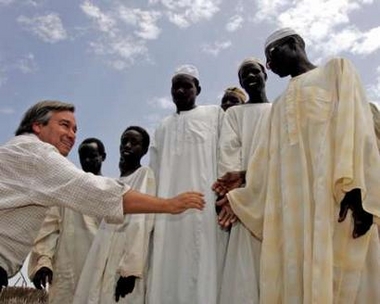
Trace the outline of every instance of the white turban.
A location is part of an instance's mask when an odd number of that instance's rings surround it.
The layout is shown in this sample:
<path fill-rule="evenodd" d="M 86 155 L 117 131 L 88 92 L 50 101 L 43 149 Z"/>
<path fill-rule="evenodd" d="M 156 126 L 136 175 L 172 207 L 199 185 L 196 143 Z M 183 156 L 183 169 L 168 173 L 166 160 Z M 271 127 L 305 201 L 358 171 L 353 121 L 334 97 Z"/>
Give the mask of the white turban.
<path fill-rule="evenodd" d="M 271 44 L 274 42 L 286 37 L 294 35 L 300 35 L 291 28 L 287 27 L 286 28 L 282 28 L 277 30 L 270 35 L 269 36 L 266 40 L 265 45 L 265 49 Z"/>
<path fill-rule="evenodd" d="M 262 68 L 265 73 L 265 67 L 263 63 L 260 59 L 253 57 L 249 57 L 245 59 L 244 59 L 242 63 L 240 65 L 238 71 L 238 73 L 239 75 L 242 68 L 242 67 L 248 64 L 259 64 Z"/>
<path fill-rule="evenodd" d="M 176 69 L 174 74 L 173 77 L 174 77 L 181 74 L 191 76 L 199 80 L 199 74 L 198 70 L 195 66 L 188 64 L 186 64 L 181 66 Z"/>

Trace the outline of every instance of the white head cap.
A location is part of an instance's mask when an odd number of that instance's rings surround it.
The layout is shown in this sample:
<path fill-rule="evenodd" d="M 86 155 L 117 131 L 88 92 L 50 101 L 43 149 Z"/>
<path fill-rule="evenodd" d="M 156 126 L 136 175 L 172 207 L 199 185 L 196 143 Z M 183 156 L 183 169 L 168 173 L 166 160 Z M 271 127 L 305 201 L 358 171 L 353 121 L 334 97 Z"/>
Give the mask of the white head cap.
<path fill-rule="evenodd" d="M 262 67 L 264 72 L 265 72 L 265 66 L 261 60 L 257 58 L 253 57 L 249 57 L 245 59 L 244 59 L 242 63 L 239 65 L 238 72 L 240 72 L 240 71 L 243 67 L 244 66 L 251 63 L 258 64 Z"/>
<path fill-rule="evenodd" d="M 173 77 L 181 74 L 191 76 L 199 80 L 199 74 L 198 70 L 194 65 L 186 64 L 181 66 L 176 69 L 174 74 Z"/>
<path fill-rule="evenodd" d="M 274 42 L 279 40 L 288 36 L 294 35 L 298 35 L 299 34 L 292 29 L 293 28 L 285 27 L 287 28 L 282 28 L 277 30 L 270 35 L 269 36 L 266 40 L 265 45 L 265 49 L 271 44 Z"/>

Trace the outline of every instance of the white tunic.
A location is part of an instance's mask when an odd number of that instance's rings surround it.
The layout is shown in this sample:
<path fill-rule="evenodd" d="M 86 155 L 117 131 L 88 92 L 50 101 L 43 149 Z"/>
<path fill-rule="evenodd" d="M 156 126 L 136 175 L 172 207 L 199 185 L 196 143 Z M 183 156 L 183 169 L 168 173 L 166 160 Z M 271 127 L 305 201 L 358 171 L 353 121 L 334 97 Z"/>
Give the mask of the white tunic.
<path fill-rule="evenodd" d="M 199 106 L 192 110 L 174 114 L 164 119 L 156 130 L 153 146 L 151 148 L 151 163 L 156 175 L 158 195 L 162 197 L 170 197 L 189 190 L 199 191 L 205 194 L 206 205 L 203 211 L 189 210 L 179 215 L 157 215 L 155 221 L 152 266 L 150 272 L 148 291 L 148 304 L 215 304 L 217 296 L 217 244 L 221 231 L 218 226 L 215 209 L 215 196 L 210 187 L 217 177 L 217 148 L 219 133 L 223 112 L 219 106 Z"/>
<path fill-rule="evenodd" d="M 272 106 L 271 129 L 267 142 L 252 155 L 247 177 L 247 186 L 242 189 L 236 189 L 228 194 L 232 207 L 244 224 L 256 235 L 263 238 L 262 247 L 260 281 L 260 302 L 268 304 L 277 303 L 291 304 L 304 303 L 380 303 L 380 290 L 377 285 L 380 280 L 380 252 L 377 228 L 374 224 L 365 235 L 357 239 L 352 238 L 353 223 L 351 211 L 343 223 L 337 221 L 341 202 L 346 193 L 355 188 L 361 189 L 364 209 L 376 216 L 380 217 L 380 156 L 378 152 L 371 111 L 358 75 L 350 62 L 344 59 L 333 59 L 325 65 L 291 79 L 286 91 Z"/>
<path fill-rule="evenodd" d="M 52 284 L 49 289 L 49 304 L 72 304 L 74 294 L 79 278 L 83 266 L 95 235 L 98 229 L 100 220 L 79 213 L 67 208 L 54 206 L 50 208 L 44 221 L 33 247 L 29 261 L 29 277 L 32 279 L 37 271 L 42 267 L 47 267 L 53 271 L 53 279 Z"/>
<path fill-rule="evenodd" d="M 106 216 L 108 221 L 121 222 L 123 218 L 122 196 L 130 187 L 112 179 L 98 176 L 84 172 L 60 154 L 54 146 L 41 141 L 33 134 L 16 136 L 0 148 L 0 264 L 7 272 L 10 277 L 16 274 L 21 267 L 24 260 L 31 249 L 49 207 L 56 205 L 71 208 L 79 212 L 100 218 Z"/>
<path fill-rule="evenodd" d="M 261 242 L 250 233 L 240 221 L 232 226 L 228 243 L 222 279 L 219 302 L 221 304 L 255 304 L 259 303 L 259 278 Z M 268 132 L 265 128 L 267 126 L 271 107 L 271 103 L 260 103 L 256 104 L 249 103 L 232 107 L 227 110 L 225 115 L 220 137 L 220 156 L 218 170 L 220 176 L 224 175 L 226 172 L 247 170 L 250 157 L 256 149 L 260 136 L 267 136 Z"/>
<path fill-rule="evenodd" d="M 153 223 L 154 215 L 148 214 L 133 214 L 125 216 L 123 224 L 118 225 L 108 224 L 103 221 L 95 238 L 92 246 L 90 250 L 78 284 L 74 299 L 74 304 L 91 303 L 107 304 L 114 303 L 114 297 L 116 284 L 120 276 L 126 277 L 131 276 L 137 276 L 134 289 L 132 293 L 123 298 L 120 298 L 118 303 L 139 304 L 145 304 L 146 283 L 147 269 L 148 271 L 147 259 L 151 233 L 153 228 Z M 131 188 L 147 194 L 154 195 L 156 190 L 153 172 L 149 167 L 141 167 L 129 176 L 121 177 L 119 180 L 131 186 Z"/>

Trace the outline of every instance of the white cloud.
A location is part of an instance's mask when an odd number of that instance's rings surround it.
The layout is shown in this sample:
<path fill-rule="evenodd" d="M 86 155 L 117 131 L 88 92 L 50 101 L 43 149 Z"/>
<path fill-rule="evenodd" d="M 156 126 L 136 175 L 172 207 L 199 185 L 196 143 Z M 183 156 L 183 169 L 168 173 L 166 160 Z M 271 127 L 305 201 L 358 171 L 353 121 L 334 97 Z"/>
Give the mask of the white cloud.
<path fill-rule="evenodd" d="M 23 27 L 26 30 L 31 32 L 37 36 L 45 42 L 54 43 L 67 39 L 67 33 L 63 26 L 62 22 L 58 14 L 54 13 L 51 13 L 46 15 L 33 17 L 34 18 L 29 18 L 23 15 L 18 17 L 17 20 Z"/>
<path fill-rule="evenodd" d="M 29 53 L 19 60 L 16 64 L 16 68 L 20 70 L 22 73 L 27 74 L 36 72 L 38 70 L 38 66 L 32 53 Z"/>
<path fill-rule="evenodd" d="M 232 45 L 231 41 L 217 41 L 212 44 L 203 44 L 201 48 L 203 52 L 216 56 L 220 53 L 220 51 L 227 49 Z"/>
<path fill-rule="evenodd" d="M 259 22 L 264 21 L 275 24 L 279 27 L 290 26 L 300 33 L 305 40 L 307 44 L 311 49 L 322 52 L 323 55 L 334 55 L 340 52 L 350 52 L 356 54 L 368 54 L 380 49 L 380 42 L 377 38 L 380 33 L 379 27 L 374 28 L 367 30 L 362 30 L 352 23 L 349 16 L 354 12 L 360 13 L 360 9 L 365 5 L 371 5 L 374 0 L 359 0 L 355 1 L 349 0 L 300 0 L 295 2 L 288 0 L 260 0 L 258 3 L 258 10 L 255 15 L 254 20 Z"/>
<path fill-rule="evenodd" d="M 168 17 L 169 21 L 173 23 L 182 28 L 190 26 L 192 24 L 197 23 L 203 20 L 209 20 L 220 10 L 219 6 L 222 1 L 220 0 L 150 0 L 149 3 L 152 4 L 161 4 L 164 8 Z"/>
<path fill-rule="evenodd" d="M 136 35 L 144 39 L 157 39 L 161 31 L 161 29 L 157 25 L 157 20 L 161 17 L 161 13 L 154 11 L 144 11 L 140 9 L 134 9 L 128 8 L 122 5 L 119 10 L 120 18 L 126 23 L 134 25 L 139 28 L 135 32 Z"/>
<path fill-rule="evenodd" d="M 236 16 L 231 17 L 226 25 L 226 30 L 230 32 L 233 32 L 237 30 L 242 27 L 243 21 L 244 21 L 243 17 L 239 15 L 234 15 Z"/>
<path fill-rule="evenodd" d="M 171 98 L 164 96 L 166 97 L 156 97 L 151 100 L 148 101 L 148 104 L 153 107 L 156 108 L 168 110 L 174 110 L 175 108 L 174 104 Z"/>

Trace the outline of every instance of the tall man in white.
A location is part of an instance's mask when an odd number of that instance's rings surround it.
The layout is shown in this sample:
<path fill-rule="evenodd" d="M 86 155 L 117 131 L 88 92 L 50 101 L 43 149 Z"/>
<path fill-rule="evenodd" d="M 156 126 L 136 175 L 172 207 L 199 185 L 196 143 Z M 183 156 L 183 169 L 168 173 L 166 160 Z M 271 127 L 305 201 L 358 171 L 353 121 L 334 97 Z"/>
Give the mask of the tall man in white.
<path fill-rule="evenodd" d="M 307 57 L 304 40 L 292 29 L 286 28 L 277 31 L 268 37 L 265 47 L 267 66 L 280 77 L 292 76 L 286 91 L 273 103 L 270 130 L 267 143 L 259 153 L 253 155 L 247 174 L 247 184 L 245 188 L 232 190 L 227 195 L 233 209 L 240 219 L 254 234 L 262 237 L 261 273 L 260 282 L 260 303 L 380 303 L 380 291 L 378 284 L 380 277 L 380 247 L 377 227 L 371 223 L 380 216 L 380 160 L 370 107 L 358 75 L 351 63 L 344 58 L 335 58 L 318 67 L 312 64 Z"/>
<path fill-rule="evenodd" d="M 160 215 L 156 217 L 153 242 L 153 258 L 150 270 L 150 281 L 148 289 L 148 303 L 153 304 L 215 304 L 217 300 L 217 245 L 219 233 L 225 233 L 218 228 L 215 210 L 215 196 L 211 190 L 211 186 L 217 175 L 217 149 L 219 129 L 224 111 L 218 106 L 196 106 L 196 98 L 201 91 L 198 72 L 194 66 L 186 65 L 177 69 L 172 81 L 171 94 L 176 107 L 176 112 L 163 120 L 155 131 L 154 143 L 151 149 L 151 166 L 155 173 L 158 190 L 157 194 L 164 197 L 169 197 L 180 192 L 184 189 L 192 189 L 198 191 L 202 191 L 205 195 L 206 204 L 203 212 L 193 211 L 188 212 L 177 218 L 170 216 Z"/>

